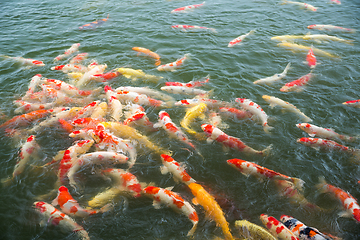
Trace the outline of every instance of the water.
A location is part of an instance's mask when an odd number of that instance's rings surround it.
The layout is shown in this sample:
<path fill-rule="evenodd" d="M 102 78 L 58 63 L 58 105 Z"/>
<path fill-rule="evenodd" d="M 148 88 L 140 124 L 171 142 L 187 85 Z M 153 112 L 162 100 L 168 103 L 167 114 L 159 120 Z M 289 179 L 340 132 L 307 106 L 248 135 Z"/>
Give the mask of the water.
<path fill-rule="evenodd" d="M 0 60 L 0 96 L 2 100 L 1 112 L 9 118 L 15 116 L 13 100 L 23 96 L 32 76 L 39 73 L 46 77 L 69 81 L 64 73 L 49 70 L 54 58 L 76 42 L 81 43 L 80 52 L 89 52 L 89 58 L 108 65 L 108 70 L 123 66 L 141 69 L 146 73 L 165 77 L 157 83 L 133 82 L 123 77 L 118 78 L 110 84 L 114 88 L 127 85 L 146 86 L 159 90 L 165 81 L 187 82 L 210 74 L 212 80 L 202 89 L 213 90 L 213 99 L 233 102 L 236 97 L 248 98 L 259 104 L 270 117 L 269 124 L 275 128 L 270 135 L 265 133 L 260 125 L 248 120 L 241 121 L 223 120 L 230 126 L 223 131 L 232 136 L 238 137 L 248 145 L 259 150 L 273 144 L 272 154 L 267 157 L 248 156 L 235 150 L 226 151 L 216 142 L 210 144 L 192 139 L 203 157 L 193 153 L 175 139 L 170 139 L 163 130 L 146 135 L 155 143 L 172 151 L 175 159 L 186 164 L 188 173 L 214 195 L 221 204 L 235 236 L 239 233 L 234 227 L 235 219 L 245 219 L 262 226 L 258 216 L 263 213 L 279 218 L 283 214 L 290 215 L 311 226 L 344 239 L 360 239 L 360 226 L 352 219 L 338 217 L 339 204 L 328 195 L 319 193 L 315 188 L 320 176 L 324 176 L 327 182 L 348 191 L 355 198 L 360 199 L 359 185 L 360 173 L 358 165 L 350 160 L 349 154 L 336 151 L 318 151 L 297 143 L 295 139 L 308 136 L 294 126 L 301 121 L 295 114 L 282 112 L 279 108 L 271 109 L 261 96 L 266 95 L 275 96 L 293 104 L 310 117 L 315 125 L 331 128 L 342 134 L 359 135 L 359 109 L 343 106 L 342 102 L 359 98 L 360 59 L 359 34 L 327 32 L 306 29 L 309 24 L 331 24 L 359 30 L 360 4 L 355 0 L 342 1 L 342 5 L 328 4 L 327 0 L 315 0 L 308 3 L 318 7 L 318 12 L 305 11 L 294 5 L 281 5 L 279 1 L 206 1 L 206 6 L 184 14 L 169 14 L 172 9 L 201 2 L 183 1 L 60 1 L 1 1 L 1 54 L 42 60 L 47 66 L 39 68 L 25 68 L 10 60 Z M 155 209 L 150 198 L 143 197 L 136 199 L 124 196 L 114 200 L 114 211 L 84 219 L 76 219 L 88 232 L 91 239 L 184 239 L 192 224 L 186 217 L 168 208 Z M 77 239 L 73 234 L 59 231 L 56 227 L 39 227 L 37 216 L 31 207 L 36 198 L 51 191 L 56 180 L 56 169 L 45 171 L 33 171 L 29 169 L 9 187 L 1 188 L 0 223 L 0 239 Z M 304 63 L 306 53 L 295 53 L 277 46 L 277 42 L 270 40 L 272 36 L 305 34 L 309 31 L 313 33 L 334 35 L 342 38 L 355 40 L 354 46 L 336 42 L 322 43 L 312 42 L 314 46 L 340 56 L 340 60 L 318 57 L 320 64 L 313 72 L 315 77 L 302 92 L 283 93 L 279 91 L 281 86 L 308 73 L 309 69 Z M 226 164 L 226 159 L 237 158 L 255 162 L 260 165 L 287 175 L 300 178 L 305 181 L 304 195 L 307 200 L 329 210 L 325 212 L 307 210 L 280 196 L 271 182 L 260 182 L 253 177 L 247 178 Z M 140 149 L 138 155 L 137 163 L 131 171 L 142 182 L 166 188 L 174 185 L 173 189 L 190 202 L 192 196 L 186 186 L 175 182 L 170 175 L 161 175 L 159 156 L 145 149 Z M 59 127 L 36 133 L 42 147 L 44 163 L 73 142 Z M 10 138 L 1 133 L 1 149 L 0 178 L 11 176 L 23 139 Z M 177 72 L 157 72 L 152 59 L 139 57 L 130 49 L 135 46 L 140 46 L 158 52 L 163 63 L 172 62 L 187 53 L 191 53 L 191 59 Z M 81 179 L 86 191 L 80 194 L 74 194 L 74 198 L 85 205 L 89 199 L 107 187 L 108 183 L 91 173 L 91 169 L 85 169 Z M 202 207 L 196 206 L 200 221 L 194 239 L 211 239 L 222 234 L 220 229 L 206 217 Z M 282 72 L 288 62 L 293 64 L 286 78 L 271 86 L 258 86 L 251 83 L 255 80 Z M 184 32 L 171 29 L 174 24 L 200 25 L 217 29 L 217 34 L 205 31 L 193 32 Z M 95 30 L 79 31 L 77 27 L 105 17 L 109 14 L 109 20 Z M 174 106 L 166 110 L 178 125 L 186 112 L 183 108 Z M 231 48 L 226 48 L 229 41 L 254 29 L 255 33 L 244 40 L 242 45 Z M 147 114 L 152 122 L 156 122 L 159 109 L 147 108 Z M 359 142 L 351 143 L 340 143 L 359 149 Z M 172 95 L 177 101 L 189 97 L 181 95 Z M 298 43 L 310 46 L 310 42 L 301 41 Z M 198 128 L 202 122 L 197 120 Z"/>

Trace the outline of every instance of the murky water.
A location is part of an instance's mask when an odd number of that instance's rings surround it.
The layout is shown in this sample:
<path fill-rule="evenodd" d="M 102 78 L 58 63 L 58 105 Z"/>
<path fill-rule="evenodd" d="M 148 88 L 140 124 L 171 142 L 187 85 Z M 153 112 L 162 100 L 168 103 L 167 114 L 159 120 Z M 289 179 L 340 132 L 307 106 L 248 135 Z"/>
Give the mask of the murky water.
<path fill-rule="evenodd" d="M 355 0 L 344 0 L 341 5 L 330 4 L 325 0 L 316 0 L 307 2 L 319 8 L 316 12 L 307 11 L 291 4 L 281 5 L 281 1 L 220 1 L 208 0 L 204 6 L 188 13 L 170 14 L 171 9 L 202 2 L 182 1 L 41 1 L 2 1 L 0 15 L 1 33 L 0 44 L 1 54 L 42 60 L 47 66 L 36 68 L 26 68 L 8 59 L 0 61 L 0 89 L 2 122 L 16 115 L 13 101 L 24 95 L 32 75 L 41 74 L 45 77 L 70 81 L 63 72 L 49 70 L 54 65 L 53 58 L 62 53 L 74 43 L 81 43 L 79 51 L 90 53 L 87 62 L 93 59 L 108 66 L 107 71 L 125 65 L 164 78 L 157 83 L 148 83 L 141 80 L 133 81 L 121 76 L 109 83 L 113 88 L 130 85 L 140 87 L 146 86 L 158 90 L 168 81 L 188 82 L 210 75 L 210 82 L 201 89 L 214 91 L 211 98 L 234 103 L 235 97 L 248 98 L 259 104 L 269 116 L 269 125 L 274 127 L 271 134 L 266 134 L 260 125 L 251 120 L 222 119 L 229 127 L 221 129 L 228 134 L 239 138 L 249 146 L 260 150 L 272 144 L 271 155 L 266 157 L 250 156 L 234 150 L 225 151 L 218 142 L 209 143 L 190 137 L 203 157 L 194 153 L 176 139 L 169 138 L 164 130 L 146 134 L 152 142 L 172 151 L 175 160 L 185 163 L 188 173 L 214 195 L 222 207 L 235 237 L 239 231 L 234 228 L 234 220 L 245 219 L 262 226 L 258 216 L 263 213 L 279 218 L 283 214 L 290 215 L 324 232 L 347 239 L 360 239 L 360 226 L 352 219 L 339 217 L 339 203 L 328 195 L 322 194 L 315 188 L 320 176 L 324 176 L 327 182 L 348 192 L 355 198 L 360 199 L 359 183 L 360 177 L 359 163 L 351 161 L 349 153 L 337 151 L 319 151 L 299 144 L 296 139 L 308 136 L 294 125 L 302 121 L 293 113 L 283 112 L 278 108 L 272 108 L 262 99 L 262 95 L 274 96 L 290 102 L 312 119 L 314 125 L 331 128 L 340 133 L 359 136 L 359 109 L 341 105 L 345 101 L 359 99 L 360 60 L 359 33 L 328 32 L 306 29 L 309 24 L 330 24 L 359 30 L 360 4 Z M 184 239 L 192 224 L 186 217 L 166 207 L 155 209 L 150 198 L 122 196 L 114 200 L 114 209 L 110 212 L 76 220 L 88 232 L 91 239 Z M 31 205 L 38 197 L 51 191 L 56 180 L 56 169 L 35 169 L 30 167 L 10 186 L 1 188 L 0 201 L 0 239 L 77 239 L 73 234 L 64 232 L 55 227 L 41 227 Z M 308 34 L 327 34 L 354 41 L 353 45 L 336 42 L 321 43 L 302 40 L 297 43 L 322 49 L 341 57 L 337 60 L 318 56 L 319 65 L 312 71 L 316 75 L 301 92 L 279 92 L 281 86 L 308 73 L 310 68 L 303 63 L 306 53 L 293 52 L 277 46 L 278 42 L 269 39 L 274 36 Z M 300 178 L 305 181 L 304 196 L 310 202 L 321 207 L 327 211 L 309 210 L 281 196 L 272 182 L 260 182 L 252 176 L 248 178 L 226 164 L 226 160 L 234 158 L 244 159 L 289 176 Z M 188 201 L 192 199 L 191 193 L 185 185 L 175 182 L 170 174 L 162 175 L 160 171 L 161 162 L 158 155 L 145 148 L 140 148 L 137 161 L 131 172 L 142 182 L 165 188 L 170 187 Z M 74 142 L 60 127 L 40 131 L 36 133 L 43 155 L 34 165 L 41 165 L 49 161 L 58 151 L 67 149 Z M 10 137 L 1 132 L 0 169 L 0 178 L 11 176 L 21 147 L 26 138 Z M 79 174 L 85 191 L 74 194 L 74 198 L 85 207 L 88 200 L 108 187 L 109 183 L 96 175 L 92 168 L 87 168 Z M 155 69 L 153 59 L 138 56 L 130 49 L 135 46 L 145 47 L 159 54 L 163 63 L 172 62 L 189 52 L 192 58 L 177 72 L 160 72 Z M 194 239 L 210 239 L 223 234 L 214 222 L 207 218 L 201 205 L 196 207 L 200 220 Z M 292 66 L 285 78 L 271 86 L 253 85 L 253 81 L 281 72 L 290 61 Z M 177 24 L 198 25 L 217 29 L 217 34 L 208 31 L 184 32 L 170 27 Z M 166 109 L 177 126 L 186 113 L 183 107 L 172 106 Z M 78 27 L 96 20 L 106 18 L 109 13 L 109 20 L 95 30 L 79 31 Z M 237 36 L 248 33 L 252 29 L 256 33 L 247 37 L 241 45 L 228 49 L 227 44 Z M 157 122 L 159 108 L 146 108 L 150 121 Z M 360 148 L 359 141 L 352 143 L 338 142 L 350 147 Z M 194 125 L 199 132 L 203 121 L 198 119 Z M 177 101 L 189 96 L 173 94 Z M 50 196 L 46 201 L 51 202 Z"/>

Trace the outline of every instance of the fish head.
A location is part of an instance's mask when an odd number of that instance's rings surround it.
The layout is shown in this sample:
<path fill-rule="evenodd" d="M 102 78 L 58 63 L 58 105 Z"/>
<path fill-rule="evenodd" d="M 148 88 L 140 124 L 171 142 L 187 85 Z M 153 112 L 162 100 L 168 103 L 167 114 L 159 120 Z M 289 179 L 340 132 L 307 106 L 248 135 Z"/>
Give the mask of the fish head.
<path fill-rule="evenodd" d="M 262 97 L 265 101 L 269 101 L 270 100 L 270 96 L 268 95 L 263 95 Z"/>
<path fill-rule="evenodd" d="M 313 29 L 316 25 L 310 25 L 306 28 L 310 29 Z"/>
<path fill-rule="evenodd" d="M 213 134 L 212 133 L 215 127 L 209 124 L 202 124 L 201 127 L 204 132 L 209 134 Z"/>
<path fill-rule="evenodd" d="M 158 187 L 153 186 L 149 186 L 147 187 L 142 190 L 143 192 L 144 193 L 149 195 L 153 195 L 157 194 L 160 190 L 160 188 Z"/>
<path fill-rule="evenodd" d="M 42 201 L 37 201 L 33 203 L 33 207 L 36 209 L 41 213 L 46 212 L 47 210 L 46 205 L 45 207 L 46 203 Z"/>

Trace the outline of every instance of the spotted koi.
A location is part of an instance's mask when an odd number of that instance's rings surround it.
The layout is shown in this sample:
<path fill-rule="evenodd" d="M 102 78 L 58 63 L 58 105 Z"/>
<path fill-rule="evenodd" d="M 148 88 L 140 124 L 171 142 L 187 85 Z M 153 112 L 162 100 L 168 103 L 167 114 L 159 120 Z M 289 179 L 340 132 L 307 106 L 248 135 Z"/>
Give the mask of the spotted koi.
<path fill-rule="evenodd" d="M 190 53 L 186 54 L 181 58 L 180 58 L 174 62 L 173 62 L 166 64 L 158 66 L 157 69 L 159 71 L 170 71 L 174 72 L 175 71 L 179 68 L 182 67 L 183 63 L 189 59 L 190 57 Z"/>
<path fill-rule="evenodd" d="M 280 90 L 282 92 L 286 92 L 297 91 L 297 92 L 301 91 L 303 86 L 307 84 L 313 77 L 314 76 L 311 72 L 303 76 L 298 79 L 285 84 Z"/>
<path fill-rule="evenodd" d="M 64 54 L 58 55 L 58 56 L 54 58 L 54 61 L 58 61 L 65 58 L 78 51 L 79 46 L 80 48 L 80 43 L 76 43 L 72 45 L 69 49 L 65 50 Z"/>
<path fill-rule="evenodd" d="M 206 3 L 204 2 L 200 4 L 198 4 L 190 5 L 178 8 L 175 9 L 170 12 L 172 13 L 185 12 L 191 10 L 192 10 L 199 7 L 203 6 Z"/>
<path fill-rule="evenodd" d="M 235 47 L 233 46 L 237 45 L 241 44 L 244 39 L 255 32 L 255 30 L 252 30 L 246 34 L 240 36 L 234 39 L 229 42 L 228 47 Z"/>
<path fill-rule="evenodd" d="M 4 55 L 0 55 L 0 57 L 1 57 L 13 60 L 21 64 L 30 66 L 34 66 L 41 67 L 46 65 L 41 61 L 29 58 L 17 57 L 12 57 Z"/>
<path fill-rule="evenodd" d="M 260 219 L 262 222 L 269 230 L 274 236 L 280 238 L 278 239 L 295 240 L 299 240 L 299 238 L 295 236 L 293 232 L 292 232 L 283 224 L 275 218 L 271 216 L 269 216 L 265 214 L 261 214 L 260 217 Z"/>
<path fill-rule="evenodd" d="M 314 137 L 316 136 L 322 138 L 333 140 L 341 140 L 345 141 L 352 142 L 357 140 L 357 137 L 351 137 L 346 135 L 342 135 L 337 133 L 333 130 L 328 128 L 323 128 L 312 124 L 306 123 L 300 123 L 295 125 L 302 130 L 309 134 L 310 137 Z"/>
<path fill-rule="evenodd" d="M 161 169 L 161 173 L 164 174 L 165 174 L 168 172 L 172 173 L 173 176 L 175 181 L 180 181 L 188 185 L 189 184 L 193 182 L 196 182 L 186 171 L 184 167 L 183 167 L 176 161 L 170 156 L 165 154 L 162 154 L 161 157 L 163 165 Z"/>

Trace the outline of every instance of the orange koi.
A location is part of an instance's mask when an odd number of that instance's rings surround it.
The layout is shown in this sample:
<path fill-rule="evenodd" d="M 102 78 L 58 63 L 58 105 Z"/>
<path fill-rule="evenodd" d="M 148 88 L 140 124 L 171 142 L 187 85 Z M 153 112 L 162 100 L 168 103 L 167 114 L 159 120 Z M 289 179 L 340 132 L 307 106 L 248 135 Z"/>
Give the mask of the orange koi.
<path fill-rule="evenodd" d="M 306 61 L 307 65 L 311 68 L 315 68 L 315 67 L 318 63 L 317 64 L 317 60 L 312 49 L 313 48 L 310 48 L 306 56 Z"/>
<path fill-rule="evenodd" d="M 132 50 L 137 51 L 139 56 L 142 53 L 156 60 L 155 65 L 155 66 L 159 66 L 161 63 L 160 57 L 157 53 L 153 52 L 148 49 L 141 47 L 133 47 Z"/>

